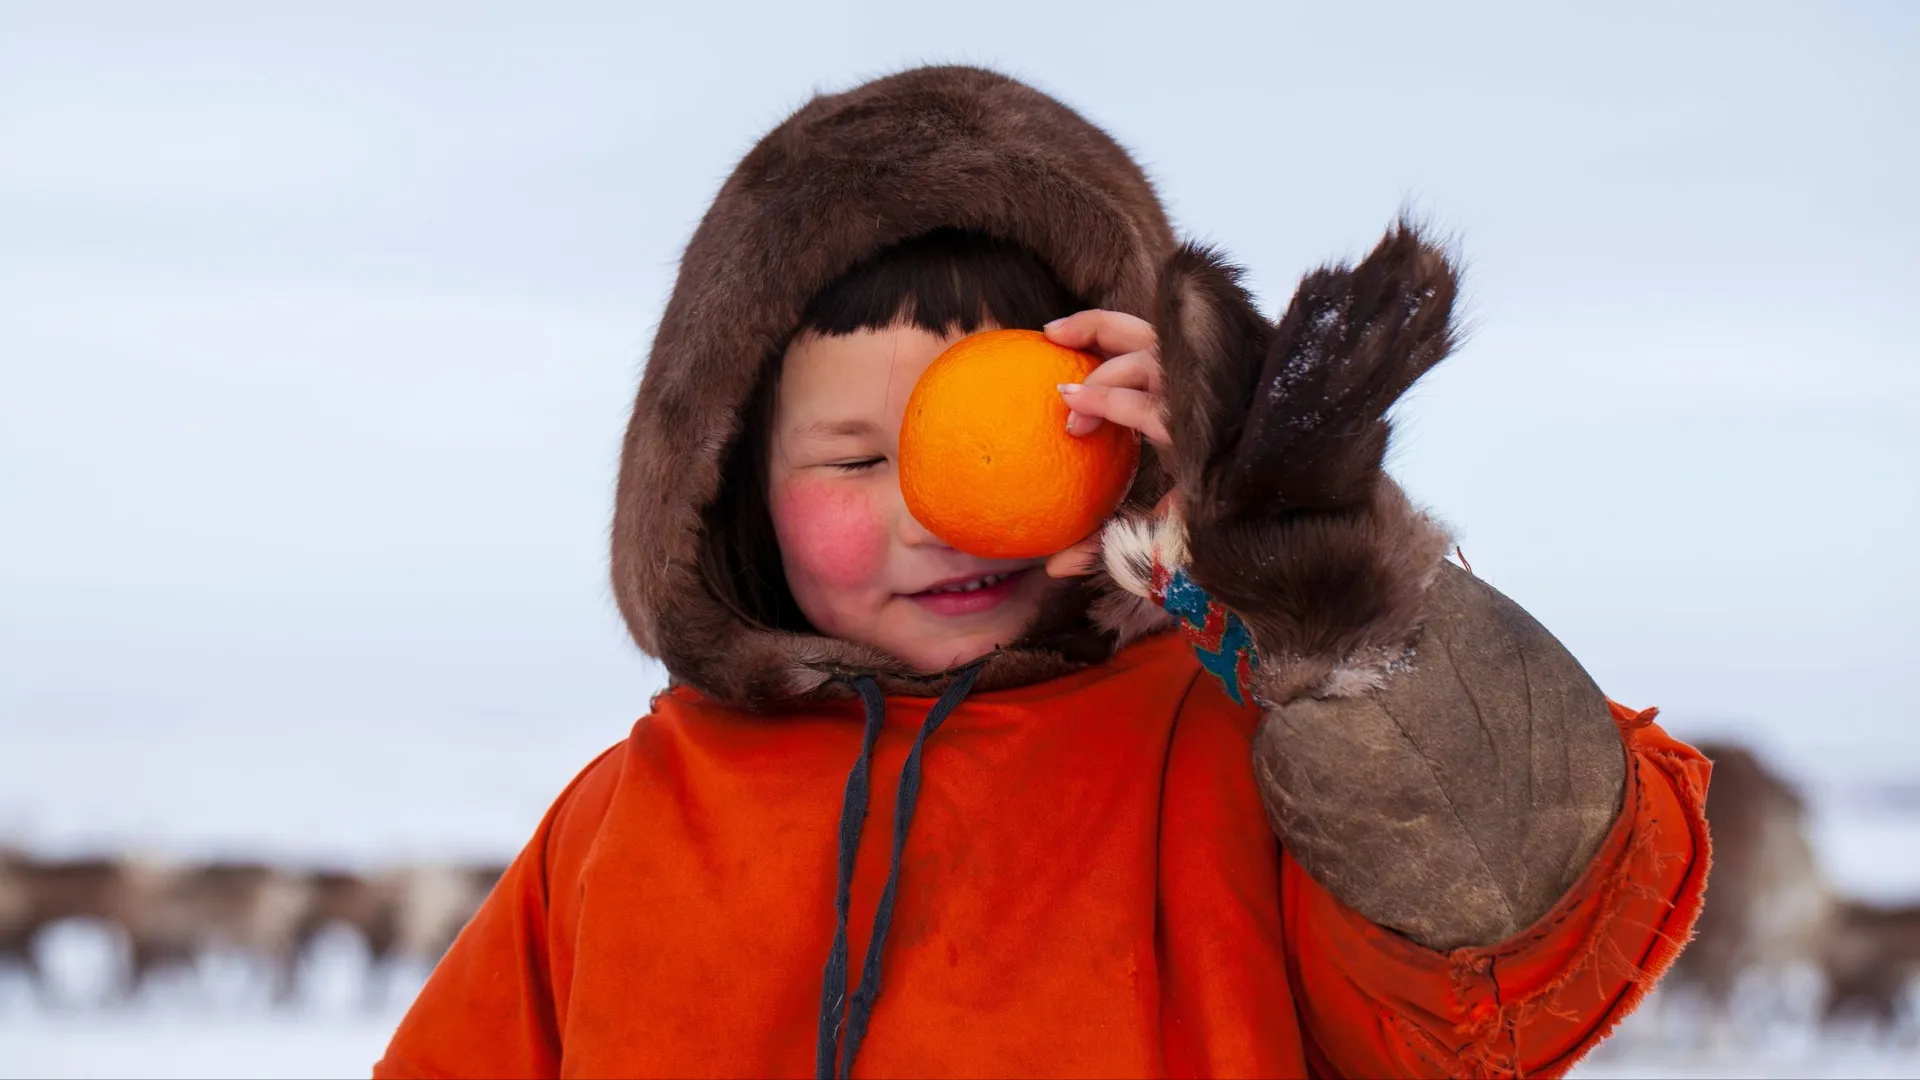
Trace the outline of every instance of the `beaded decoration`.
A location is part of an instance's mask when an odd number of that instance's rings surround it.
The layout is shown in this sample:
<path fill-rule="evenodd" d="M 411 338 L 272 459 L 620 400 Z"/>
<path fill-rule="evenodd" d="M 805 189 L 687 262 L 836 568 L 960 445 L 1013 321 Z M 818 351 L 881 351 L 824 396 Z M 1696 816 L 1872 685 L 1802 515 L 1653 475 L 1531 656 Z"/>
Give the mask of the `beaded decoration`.
<path fill-rule="evenodd" d="M 1249 631 L 1239 616 L 1215 600 L 1191 579 L 1183 567 L 1168 568 L 1156 560 L 1153 566 L 1151 582 L 1151 597 L 1173 616 L 1177 625 L 1192 646 L 1202 666 L 1220 680 L 1229 698 L 1237 705 L 1244 704 L 1252 670 L 1259 662 Z"/>

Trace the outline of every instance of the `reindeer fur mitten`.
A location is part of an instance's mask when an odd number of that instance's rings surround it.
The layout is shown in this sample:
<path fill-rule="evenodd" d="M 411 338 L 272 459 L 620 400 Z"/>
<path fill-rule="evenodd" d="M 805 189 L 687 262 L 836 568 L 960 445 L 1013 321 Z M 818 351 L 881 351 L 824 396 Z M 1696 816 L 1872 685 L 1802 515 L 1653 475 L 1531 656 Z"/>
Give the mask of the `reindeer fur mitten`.
<path fill-rule="evenodd" d="M 1456 274 L 1445 253 L 1403 221 L 1357 267 L 1327 267 L 1305 276 L 1277 327 L 1257 313 L 1234 268 L 1206 249 L 1176 251 L 1161 272 L 1155 318 L 1164 373 L 1176 510 L 1162 519 L 1114 522 L 1105 535 L 1107 570 L 1125 589 L 1163 604 L 1203 644 L 1201 653 L 1235 696 L 1248 692 L 1267 710 L 1253 762 L 1271 822 L 1290 853 L 1317 880 L 1362 915 L 1434 949 L 1491 944 L 1521 931 L 1549 910 L 1581 874 L 1621 809 L 1625 755 L 1603 695 L 1571 655 L 1525 611 L 1470 574 L 1447 563 L 1448 533 L 1411 503 L 1383 470 L 1390 408 L 1453 345 Z"/>

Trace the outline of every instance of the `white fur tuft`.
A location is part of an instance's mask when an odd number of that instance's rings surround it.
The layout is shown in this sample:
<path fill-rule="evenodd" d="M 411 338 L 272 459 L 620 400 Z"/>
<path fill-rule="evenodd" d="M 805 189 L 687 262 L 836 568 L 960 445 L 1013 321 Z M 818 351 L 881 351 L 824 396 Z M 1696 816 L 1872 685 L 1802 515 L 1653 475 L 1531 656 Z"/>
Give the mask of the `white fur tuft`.
<path fill-rule="evenodd" d="M 1154 566 L 1184 567 L 1187 562 L 1186 532 L 1183 520 L 1177 514 L 1169 513 L 1157 518 L 1118 518 L 1108 525 L 1102 535 L 1103 554 L 1108 573 L 1115 583 L 1135 596 L 1150 599 L 1152 589 L 1151 574 Z"/>

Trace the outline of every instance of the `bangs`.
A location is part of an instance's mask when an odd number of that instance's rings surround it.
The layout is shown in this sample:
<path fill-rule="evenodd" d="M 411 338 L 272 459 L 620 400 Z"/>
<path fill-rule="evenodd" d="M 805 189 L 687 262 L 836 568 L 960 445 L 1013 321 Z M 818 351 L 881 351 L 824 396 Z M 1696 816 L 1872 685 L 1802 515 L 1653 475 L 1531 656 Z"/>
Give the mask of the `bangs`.
<path fill-rule="evenodd" d="M 835 336 L 905 324 L 936 334 L 971 333 L 989 324 L 1007 329 L 1035 329 L 1087 306 L 1061 285 L 1037 255 L 1018 245 L 978 232 L 941 228 L 883 250 L 837 279 L 810 302 L 803 315 L 799 331 Z"/>

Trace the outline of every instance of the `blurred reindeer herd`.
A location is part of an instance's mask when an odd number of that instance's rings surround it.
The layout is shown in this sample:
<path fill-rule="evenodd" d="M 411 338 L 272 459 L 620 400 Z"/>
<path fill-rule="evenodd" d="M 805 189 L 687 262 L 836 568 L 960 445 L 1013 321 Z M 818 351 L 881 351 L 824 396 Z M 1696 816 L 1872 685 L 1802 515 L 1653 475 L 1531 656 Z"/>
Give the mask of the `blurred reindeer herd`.
<path fill-rule="evenodd" d="M 1750 749 L 1737 744 L 1701 741 L 1695 744 L 1714 763 L 1706 810 L 1713 844 L 1713 861 L 1696 935 L 1661 985 L 1662 1006 L 1681 1005 L 1703 1011 L 1708 1022 L 1694 1029 L 1701 1034 L 1806 1017 L 1825 1029 L 1862 1025 L 1909 1041 L 1916 1037 L 1916 980 L 1920 978 L 1920 903 L 1884 904 L 1846 896 L 1830 879 L 1812 842 L 1807 804 L 1798 790 Z M 1920 861 L 1920 851 L 1888 851 L 1887 858 Z"/>
<path fill-rule="evenodd" d="M 258 983 L 277 1004 L 299 997 L 301 966 L 322 934 L 345 929 L 364 945 L 370 987 L 398 964 L 430 966 L 444 953 L 504 871 L 503 865 L 415 865 L 368 873 L 241 861 L 189 864 L 126 858 L 45 859 L 0 846 L 0 978 L 14 967 L 50 1001 L 41 940 L 55 926 L 79 920 L 107 929 L 119 948 L 101 1003 L 131 1001 L 162 975 L 194 976 L 203 960 L 215 954 L 240 955 L 259 973 Z M 1706 902 L 1694 939 L 1660 989 L 1658 1012 L 1683 1003 L 1711 1021 L 1692 1030 L 1776 1023 L 1793 1013 L 1828 1028 L 1859 1022 L 1905 1038 L 1916 1036 L 1915 983 L 1920 974 L 1920 904 L 1875 904 L 1843 895 L 1824 871 L 1811 838 L 1806 802 L 1793 786 L 1745 746 L 1702 742 L 1699 747 L 1715 762 L 1707 809 L 1715 848 Z M 1888 852 L 1889 858 L 1920 858 L 1920 852 Z"/>
<path fill-rule="evenodd" d="M 301 966 L 323 934 L 341 929 L 356 935 L 365 949 L 369 1005 L 380 1003 L 383 980 L 399 964 L 432 965 L 446 950 L 506 869 L 500 864 L 413 865 L 369 873 L 339 869 L 285 867 L 257 861 L 176 862 L 130 857 L 43 858 L 0 846 L 0 977 L 17 968 L 44 1005 L 73 1004 L 59 993 L 44 958 L 44 939 L 57 927 L 80 921 L 108 931 L 117 947 L 99 1004 L 130 1003 L 164 976 L 197 977 L 204 962 L 215 956 L 238 957 L 254 970 L 273 1002 L 284 1005 L 299 996 Z"/>

